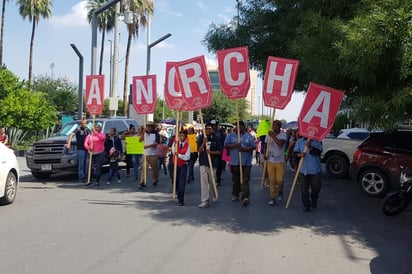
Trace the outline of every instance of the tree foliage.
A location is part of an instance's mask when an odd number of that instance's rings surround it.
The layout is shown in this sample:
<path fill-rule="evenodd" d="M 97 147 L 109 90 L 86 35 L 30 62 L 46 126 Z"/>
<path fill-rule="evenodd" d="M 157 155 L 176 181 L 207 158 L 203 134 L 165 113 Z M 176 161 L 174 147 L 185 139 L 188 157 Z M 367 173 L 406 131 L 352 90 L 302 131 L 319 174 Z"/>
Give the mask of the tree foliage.
<path fill-rule="evenodd" d="M 47 99 L 50 104 L 54 105 L 57 111 L 62 112 L 66 112 L 70 113 L 72 112 L 76 112 L 78 107 L 78 94 L 77 87 L 73 84 L 62 78 L 56 79 L 46 76 L 39 76 L 34 79 L 32 87 L 33 91 L 43 92 L 47 94 Z"/>
<path fill-rule="evenodd" d="M 8 127 L 17 127 L 15 128 L 31 131 L 39 131 L 53 126 L 57 121 L 56 108 L 47 102 L 47 94 L 40 92 L 31 92 L 24 89 L 20 89 L 10 92 L 7 97 L 1 100 L 2 110 L 0 113 L 0 120 L 2 124 Z"/>
<path fill-rule="evenodd" d="M 373 127 L 390 128 L 396 126 L 402 119 L 411 117 L 410 111 L 412 102 L 412 2 L 400 0 L 349 0 L 345 1 L 335 0 L 303 0 L 299 1 L 271 0 L 251 0 L 244 3 L 240 11 L 239 25 L 211 25 L 203 41 L 205 46 L 211 51 L 240 46 L 248 46 L 251 66 L 264 73 L 268 55 L 301 60 L 295 90 L 305 90 L 310 82 L 315 82 L 344 90 L 346 95 L 344 107 L 349 111 L 353 111 L 361 121 L 368 122 Z"/>

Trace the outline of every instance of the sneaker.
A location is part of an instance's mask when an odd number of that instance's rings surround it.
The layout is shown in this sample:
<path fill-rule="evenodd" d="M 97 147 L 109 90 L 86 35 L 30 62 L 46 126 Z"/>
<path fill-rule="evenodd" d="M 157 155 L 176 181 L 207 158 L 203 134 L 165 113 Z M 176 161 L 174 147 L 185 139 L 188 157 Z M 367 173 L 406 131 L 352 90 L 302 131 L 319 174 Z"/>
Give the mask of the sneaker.
<path fill-rule="evenodd" d="M 206 201 L 202 202 L 197 206 L 200 208 L 204 208 L 209 207 L 209 203 Z"/>
<path fill-rule="evenodd" d="M 283 199 L 283 194 L 284 193 L 280 192 L 278 194 L 277 200 L 278 198 L 278 201 L 282 201 Z"/>
<path fill-rule="evenodd" d="M 85 186 L 87 187 L 91 185 L 93 183 L 91 181 L 87 183 L 86 184 Z"/>
<path fill-rule="evenodd" d="M 117 181 L 117 183 L 121 183 L 122 182 L 119 178 Z"/>
<path fill-rule="evenodd" d="M 242 203 L 243 206 L 246 207 L 248 206 L 250 202 L 248 198 L 243 198 Z"/>
<path fill-rule="evenodd" d="M 184 206 L 184 202 L 178 202 L 177 206 Z"/>
<path fill-rule="evenodd" d="M 106 184 L 109 185 L 110 185 L 110 181 L 107 181 Z"/>
<path fill-rule="evenodd" d="M 239 199 L 239 197 L 237 196 L 232 195 L 232 201 L 238 201 Z"/>
<path fill-rule="evenodd" d="M 147 186 L 143 183 L 140 183 L 139 189 L 145 189 L 146 187 Z"/>
<path fill-rule="evenodd" d="M 275 199 L 271 199 L 268 203 L 268 205 L 272 206 L 276 205 L 276 200 Z"/>

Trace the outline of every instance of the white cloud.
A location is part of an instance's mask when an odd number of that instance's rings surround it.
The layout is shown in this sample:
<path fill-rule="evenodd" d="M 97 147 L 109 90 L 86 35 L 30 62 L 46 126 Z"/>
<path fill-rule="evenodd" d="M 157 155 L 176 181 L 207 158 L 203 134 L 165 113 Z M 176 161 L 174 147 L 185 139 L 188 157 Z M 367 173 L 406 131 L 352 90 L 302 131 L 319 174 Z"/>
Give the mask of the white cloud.
<path fill-rule="evenodd" d="M 67 14 L 60 16 L 53 16 L 50 20 L 51 24 L 56 27 L 78 27 L 89 26 L 89 24 L 87 20 L 87 12 L 86 5 L 87 1 L 82 1 L 77 4 L 71 8 L 71 12 Z"/>

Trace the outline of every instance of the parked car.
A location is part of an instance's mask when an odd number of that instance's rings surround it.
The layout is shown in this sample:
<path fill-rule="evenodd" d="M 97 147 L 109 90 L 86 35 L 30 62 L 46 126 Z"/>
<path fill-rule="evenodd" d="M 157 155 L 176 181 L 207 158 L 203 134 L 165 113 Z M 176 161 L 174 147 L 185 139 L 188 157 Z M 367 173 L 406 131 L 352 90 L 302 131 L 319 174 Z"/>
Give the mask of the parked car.
<path fill-rule="evenodd" d="M 9 204 L 13 203 L 16 197 L 19 180 L 19 169 L 18 162 L 13 150 L 10 149 L 2 143 L 0 143 L 0 204 L 4 205 L 5 204 Z"/>
<path fill-rule="evenodd" d="M 33 176 L 38 179 L 48 179 L 52 174 L 70 171 L 71 172 L 77 172 L 76 140 L 73 138 L 69 151 L 64 147 L 70 134 L 76 130 L 79 126 L 79 121 L 74 121 L 65 124 L 57 134 L 57 135 L 47 139 L 35 142 L 29 146 L 26 155 L 26 159 L 27 167 L 30 169 Z M 108 119 L 96 119 L 94 124 L 99 124 L 101 127 L 103 132 L 107 134 L 109 133 L 110 128 L 116 128 L 117 133 L 120 134 L 129 129 L 129 125 L 132 124 L 137 128 L 139 124 L 134 119 L 114 118 Z M 92 129 L 92 120 L 88 120 L 88 128 Z"/>
<path fill-rule="evenodd" d="M 348 129 L 342 129 L 339 133 L 337 137 L 338 138 L 351 139 L 360 140 L 364 140 L 369 136 L 370 132 L 368 129 L 364 128 L 352 128 Z"/>
<path fill-rule="evenodd" d="M 361 143 L 355 152 L 351 166 L 351 176 L 360 184 L 363 191 L 368 195 L 374 197 L 382 197 L 391 189 L 399 188 L 399 182 L 401 166 L 409 168 L 412 168 L 412 130 L 398 129 L 397 131 L 391 132 L 383 132 L 371 133 L 367 139 Z"/>

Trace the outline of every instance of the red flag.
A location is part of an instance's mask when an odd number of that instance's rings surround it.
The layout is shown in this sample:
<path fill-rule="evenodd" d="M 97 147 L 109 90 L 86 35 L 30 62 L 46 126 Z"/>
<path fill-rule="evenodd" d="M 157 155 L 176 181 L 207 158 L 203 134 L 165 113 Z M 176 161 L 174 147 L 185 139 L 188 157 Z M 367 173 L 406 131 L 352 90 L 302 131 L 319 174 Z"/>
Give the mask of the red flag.
<path fill-rule="evenodd" d="M 132 77 L 132 102 L 133 106 L 138 114 L 147 114 L 154 113 L 156 105 L 157 96 L 156 87 L 156 75 L 147 75 L 143 76 L 136 76 Z"/>
<path fill-rule="evenodd" d="M 224 94 L 230 99 L 244 98 L 246 97 L 250 87 L 250 70 L 248 52 L 248 47 L 240 47 L 217 51 L 218 62 L 219 72 L 219 79 L 221 88 Z"/>
<path fill-rule="evenodd" d="M 86 96 L 85 100 L 86 102 L 86 106 L 88 110 L 91 115 L 100 115 L 103 113 L 104 105 L 104 75 L 90 75 L 86 76 Z"/>
<path fill-rule="evenodd" d="M 310 83 L 298 120 L 299 130 L 299 135 L 316 140 L 321 141 L 331 130 L 337 113 L 344 94 L 344 92 L 339 90 L 313 83 Z"/>
<path fill-rule="evenodd" d="M 287 59 L 276 57 L 269 56 L 267 63 L 263 88 L 263 97 L 265 106 L 271 107 L 279 109 L 284 109 L 291 99 L 291 96 L 293 91 L 298 68 L 299 64 L 298 60 Z"/>
<path fill-rule="evenodd" d="M 204 56 L 198 56 L 175 64 L 177 79 L 178 79 L 182 94 L 188 106 L 189 110 L 197 110 L 209 107 L 211 103 L 212 99 L 212 89 L 210 80 L 205 61 Z"/>

